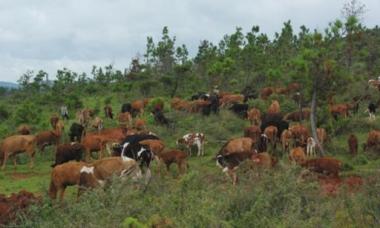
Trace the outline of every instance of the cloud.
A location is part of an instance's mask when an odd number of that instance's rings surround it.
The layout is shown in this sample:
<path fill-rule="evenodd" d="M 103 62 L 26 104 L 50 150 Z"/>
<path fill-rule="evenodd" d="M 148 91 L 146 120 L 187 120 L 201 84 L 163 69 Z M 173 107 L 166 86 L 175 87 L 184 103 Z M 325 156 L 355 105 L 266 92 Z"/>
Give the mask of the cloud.
<path fill-rule="evenodd" d="M 44 69 L 52 78 L 58 69 L 66 67 L 79 72 L 89 72 L 92 65 L 107 65 L 112 63 L 118 68 L 122 69 L 128 66 L 131 58 L 138 53 L 145 53 L 146 36 L 151 36 L 157 41 L 160 37 L 163 26 L 168 26 L 171 34 L 177 36 L 177 44 L 186 44 L 193 56 L 201 40 L 206 39 L 216 43 L 226 34 L 233 32 L 237 26 L 242 27 L 245 31 L 249 31 L 253 25 L 260 25 L 261 31 L 272 36 L 276 32 L 280 32 L 284 22 L 290 19 L 295 30 L 303 24 L 312 29 L 316 28 L 321 30 L 325 28 L 329 22 L 339 17 L 344 0 L 239 0 L 232 1 L 228 0 L 143 0 L 137 1 L 125 0 L 53 0 L 49 1 L 37 0 L 1 0 L 0 5 L 0 70 L 0 80 L 15 81 L 28 69 L 35 70 Z M 380 0 L 364 0 L 368 10 L 363 21 L 369 28 L 380 21 L 380 17 L 376 12 L 380 7 Z"/>

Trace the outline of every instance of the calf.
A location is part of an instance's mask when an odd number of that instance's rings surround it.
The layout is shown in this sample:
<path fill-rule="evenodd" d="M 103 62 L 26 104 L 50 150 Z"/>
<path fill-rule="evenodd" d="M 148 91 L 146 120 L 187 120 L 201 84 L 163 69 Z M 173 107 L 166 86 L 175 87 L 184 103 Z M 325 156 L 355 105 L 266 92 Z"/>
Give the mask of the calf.
<path fill-rule="evenodd" d="M 157 159 L 158 157 L 159 164 L 162 163 L 166 165 L 167 171 L 169 171 L 170 166 L 172 163 L 176 163 L 178 168 L 179 172 L 182 173 L 186 170 L 188 166 L 186 158 L 189 156 L 184 152 L 179 150 L 172 149 L 174 150 L 171 150 L 160 153 L 157 154 Z"/>
<path fill-rule="evenodd" d="M 260 110 L 256 109 L 257 108 L 253 108 L 251 109 L 247 112 L 247 116 L 248 120 L 252 123 L 250 124 L 260 125 L 261 123 L 261 114 Z"/>
<path fill-rule="evenodd" d="M 324 144 L 328 139 L 326 131 L 324 128 L 317 128 L 317 136 L 320 144 L 323 145 L 324 145 Z"/>
<path fill-rule="evenodd" d="M 60 201 L 62 201 L 64 197 L 64 193 L 67 186 L 79 185 L 80 179 L 80 170 L 87 164 L 83 162 L 76 162 L 72 161 L 72 162 L 65 163 L 55 166 L 52 171 L 50 185 L 48 193 L 51 199 L 55 200 L 57 197 L 58 192 Z"/>
<path fill-rule="evenodd" d="M 338 160 L 334 158 L 328 157 L 323 157 L 321 158 L 317 158 L 308 160 L 300 163 L 302 167 L 304 167 L 310 170 L 318 173 L 330 175 L 335 177 L 339 177 L 339 172 L 341 168 L 342 163 Z"/>
<path fill-rule="evenodd" d="M 269 140 L 267 135 L 265 134 L 261 134 L 259 140 L 257 144 L 257 148 L 256 146 L 258 152 L 260 153 L 265 152 L 267 152 L 267 145 Z"/>
<path fill-rule="evenodd" d="M 57 114 L 53 114 L 50 119 L 50 123 L 53 129 L 56 129 L 56 126 L 59 120 L 59 118 Z"/>
<path fill-rule="evenodd" d="M 146 124 L 144 120 L 142 119 L 137 119 L 134 124 L 134 128 L 139 131 L 147 130 L 146 129 Z"/>
<path fill-rule="evenodd" d="M 204 154 L 204 146 L 205 138 L 203 133 L 188 133 L 181 138 L 177 140 L 176 144 L 179 145 L 181 144 L 186 146 L 191 157 L 191 148 L 194 144 L 197 148 L 197 156 L 203 156 Z"/>
<path fill-rule="evenodd" d="M 278 101 L 277 100 L 273 100 L 272 103 L 268 109 L 268 113 L 271 114 L 280 113 L 280 105 Z"/>
<path fill-rule="evenodd" d="M 245 128 L 244 133 L 244 137 L 248 137 L 252 139 L 255 144 L 258 143 L 261 135 L 261 131 L 260 127 L 253 125 L 247 128 Z"/>
<path fill-rule="evenodd" d="M 54 145 L 58 146 L 59 142 L 60 144 L 60 140 L 62 133 L 61 129 L 57 128 L 56 130 L 44 131 L 41 132 L 36 135 L 36 139 L 37 147 L 43 152 L 45 147 L 50 145 Z"/>
<path fill-rule="evenodd" d="M 277 139 L 278 131 L 277 127 L 273 126 L 269 126 L 265 128 L 264 133 L 268 138 L 268 139 L 272 146 L 272 149 L 276 150 Z"/>
<path fill-rule="evenodd" d="M 112 107 L 110 105 L 106 105 L 104 108 L 105 117 L 111 119 L 113 119 Z"/>
<path fill-rule="evenodd" d="M 59 145 L 56 150 L 55 157 L 55 163 L 51 166 L 53 167 L 57 166 L 57 165 L 65 163 L 71 160 L 75 160 L 78 161 L 82 160 L 83 154 L 85 150 L 85 148 L 82 144 L 78 143 L 74 142 L 76 143 L 63 144 Z"/>
<path fill-rule="evenodd" d="M 358 141 L 357 137 L 353 134 L 351 134 L 348 139 L 348 143 L 349 151 L 352 156 L 356 156 L 358 151 Z"/>
<path fill-rule="evenodd" d="M 1 169 L 4 170 L 6 165 L 7 160 L 9 157 L 13 157 L 14 168 L 15 167 L 16 169 L 16 154 L 25 152 L 30 158 L 30 163 L 29 167 L 31 168 L 33 167 L 35 151 L 36 143 L 36 137 L 32 135 L 15 135 L 5 138 L 3 141 L 0 145 L 0 160 L 2 157 L 2 165 Z"/>

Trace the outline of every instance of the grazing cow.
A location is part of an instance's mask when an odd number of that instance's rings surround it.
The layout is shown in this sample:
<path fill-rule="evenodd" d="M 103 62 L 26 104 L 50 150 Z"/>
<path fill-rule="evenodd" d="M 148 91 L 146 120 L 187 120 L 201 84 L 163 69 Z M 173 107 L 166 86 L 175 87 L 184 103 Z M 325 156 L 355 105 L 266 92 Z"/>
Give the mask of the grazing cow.
<path fill-rule="evenodd" d="M 247 119 L 252 123 L 250 124 L 260 125 L 261 123 L 261 114 L 260 110 L 256 109 L 257 108 L 254 108 L 250 109 L 247 113 Z"/>
<path fill-rule="evenodd" d="M 269 108 L 268 109 L 268 114 L 273 114 L 280 113 L 280 105 L 278 101 L 277 100 L 273 100 Z"/>
<path fill-rule="evenodd" d="M 248 105 L 249 104 L 243 104 L 235 103 L 230 106 L 232 107 L 229 107 L 229 110 L 233 112 L 242 118 L 246 118 L 247 117 Z"/>
<path fill-rule="evenodd" d="M 39 133 L 36 135 L 36 139 L 37 147 L 43 152 L 45 147 L 50 145 L 54 145 L 58 146 L 60 142 L 60 140 L 64 126 L 62 121 L 59 121 L 56 126 L 56 129 L 54 130 L 47 131 L 43 131 Z"/>
<path fill-rule="evenodd" d="M 171 108 L 175 110 L 182 111 L 190 111 L 191 107 L 189 102 L 181 99 L 177 97 L 176 97 L 171 100 Z M 161 111 L 163 110 L 159 110 L 157 111 Z"/>
<path fill-rule="evenodd" d="M 56 129 L 56 126 L 59 120 L 59 116 L 57 114 L 53 114 L 50 118 L 50 123 L 53 129 Z"/>
<path fill-rule="evenodd" d="M 148 104 L 149 100 L 150 99 L 146 99 L 142 100 L 138 100 L 134 101 L 131 103 L 132 111 L 132 115 L 135 116 L 138 114 L 143 115 L 144 111 L 144 107 Z"/>
<path fill-rule="evenodd" d="M 364 145 L 364 150 L 370 149 L 374 147 L 377 148 L 378 148 L 378 145 L 380 145 L 380 131 L 376 130 L 373 130 L 368 133 L 368 136 L 367 141 Z"/>
<path fill-rule="evenodd" d="M 371 102 L 371 104 L 370 102 L 366 111 L 367 112 L 369 113 L 369 120 L 375 120 L 376 118 L 375 114 L 376 112 L 376 108 L 377 108 L 375 104 Z"/>
<path fill-rule="evenodd" d="M 30 135 L 31 133 L 31 128 L 30 126 L 25 124 L 21 124 L 17 129 L 17 133 L 19 133 L 21 135 Z"/>
<path fill-rule="evenodd" d="M 122 127 L 126 128 L 127 126 L 131 126 L 132 124 L 132 115 L 128 112 L 123 112 L 118 114 L 118 123 L 120 127 Z"/>
<path fill-rule="evenodd" d="M 113 119 L 113 115 L 112 108 L 110 105 L 106 105 L 104 108 L 105 117 L 111 119 Z"/>
<path fill-rule="evenodd" d="M 260 126 L 260 127 L 263 132 L 265 128 L 271 125 L 277 127 L 278 131 L 278 133 L 277 137 L 280 138 L 282 133 L 284 130 L 289 128 L 289 124 L 287 121 L 283 120 L 283 115 L 279 113 L 275 113 L 277 114 L 264 114 L 262 117 L 262 122 Z"/>
<path fill-rule="evenodd" d="M 247 137 L 240 137 L 242 138 L 238 138 L 232 139 L 225 143 L 221 149 L 220 150 L 218 154 L 223 155 L 227 155 L 235 153 L 251 152 L 254 151 L 254 143 L 252 139 Z"/>
<path fill-rule="evenodd" d="M 291 131 L 289 130 L 284 130 L 281 135 L 281 139 L 282 149 L 284 153 L 287 152 L 289 153 L 290 151 L 291 142 L 293 138 L 293 135 Z"/>
<path fill-rule="evenodd" d="M 244 96 L 239 94 L 230 94 L 228 95 L 224 95 L 224 96 L 220 98 L 220 107 L 224 107 L 230 104 L 242 103 L 244 100 Z"/>
<path fill-rule="evenodd" d="M 266 168 L 270 168 L 276 165 L 277 164 L 277 160 L 268 153 L 266 152 L 262 152 L 264 153 L 256 153 L 252 155 L 251 159 L 256 166 Z"/>
<path fill-rule="evenodd" d="M 348 143 L 349 151 L 352 156 L 356 156 L 358 151 L 358 141 L 357 137 L 353 134 L 351 134 L 348 139 Z"/>
<path fill-rule="evenodd" d="M 265 87 L 267 88 L 262 88 L 260 92 L 260 95 L 261 99 L 265 100 L 271 95 L 274 93 L 274 89 L 271 87 Z"/>
<path fill-rule="evenodd" d="M 292 132 L 294 140 L 294 146 L 306 146 L 307 144 L 307 139 L 309 136 L 310 135 L 308 129 L 304 126 L 300 124 L 297 124 L 292 126 L 288 129 Z"/>
<path fill-rule="evenodd" d="M 278 131 L 277 127 L 273 126 L 269 126 L 265 128 L 264 133 L 268 138 L 268 139 L 272 146 L 273 151 L 274 150 L 276 149 L 277 139 Z"/>
<path fill-rule="evenodd" d="M 146 125 L 145 120 L 141 119 L 136 119 L 134 124 L 134 128 L 139 131 L 146 130 Z"/>
<path fill-rule="evenodd" d="M 31 168 L 33 167 L 35 151 L 36 143 L 36 137 L 32 135 L 16 135 L 5 138 L 3 141 L 0 145 L 0 159 L 2 159 L 2 168 L 0 169 L 4 170 L 6 165 L 7 159 L 13 156 L 13 161 L 15 169 L 17 164 L 16 161 L 16 154 L 25 152 L 30 158 L 30 163 L 29 167 Z"/>
<path fill-rule="evenodd" d="M 202 110 L 203 110 L 204 107 L 208 107 L 210 103 L 208 100 L 204 100 L 200 99 L 199 100 L 195 100 L 190 102 L 189 105 L 189 110 L 187 111 L 194 113 L 196 113 Z"/>
<path fill-rule="evenodd" d="M 132 111 L 132 107 L 130 103 L 126 103 L 124 104 L 123 104 L 121 109 L 121 113 L 129 112 L 130 114 Z"/>
<path fill-rule="evenodd" d="M 311 159 L 300 163 L 302 167 L 304 167 L 310 170 L 318 173 L 330 175 L 334 177 L 338 177 L 339 176 L 339 172 L 341 168 L 342 162 L 334 158 L 330 157 L 322 157 L 320 158 Z"/>
<path fill-rule="evenodd" d="M 80 170 L 87 164 L 83 162 L 76 162 L 72 161 L 65 163 L 61 164 L 54 167 L 51 174 L 51 178 L 50 185 L 48 193 L 50 198 L 54 200 L 57 198 L 57 194 L 59 194 L 59 198 L 61 202 L 62 201 L 64 197 L 64 193 L 67 186 L 79 185 L 80 179 Z"/>
<path fill-rule="evenodd" d="M 88 162 L 90 161 L 91 153 L 94 152 L 99 152 L 99 159 L 103 158 L 104 156 L 104 150 L 106 145 L 109 141 L 100 135 L 99 134 L 91 133 L 87 133 L 83 138 L 81 142 L 85 149 L 85 161 Z"/>
<path fill-rule="evenodd" d="M 114 157 L 106 158 L 96 161 L 92 164 L 83 166 L 80 170 L 80 178 L 78 192 L 78 197 L 87 189 L 99 187 L 103 187 L 105 184 L 111 180 L 112 176 L 117 176 L 123 179 L 130 177 L 134 180 L 141 178 L 141 171 L 136 161 L 130 158 L 122 156 L 123 157 Z"/>
<path fill-rule="evenodd" d="M 306 156 L 303 148 L 301 147 L 298 147 L 294 148 L 290 151 L 289 158 L 290 161 L 293 161 L 298 164 L 302 164 L 306 159 Z"/>
<path fill-rule="evenodd" d="M 157 155 L 161 153 L 165 147 L 164 143 L 160 140 L 156 139 L 145 139 L 138 142 L 139 144 L 147 146 L 151 152 L 153 152 L 154 155 Z"/>
<path fill-rule="evenodd" d="M 289 113 L 285 115 L 284 120 L 289 121 L 298 121 L 305 120 L 309 118 L 310 118 L 310 109 L 303 109 L 302 112 L 298 111 Z"/>
<path fill-rule="evenodd" d="M 187 168 L 188 165 L 186 160 L 188 156 L 185 152 L 178 150 L 172 149 L 174 150 L 165 151 L 161 153 L 158 153 L 157 155 L 159 166 L 161 166 L 160 164 L 162 163 L 166 165 L 167 171 L 169 171 L 170 166 L 172 163 L 176 163 L 178 168 L 178 171 L 181 173 L 185 172 Z"/>
<path fill-rule="evenodd" d="M 71 126 L 69 132 L 70 141 L 73 142 L 81 142 L 82 136 L 84 135 L 85 131 L 85 129 L 83 125 L 74 122 Z"/>
<path fill-rule="evenodd" d="M 53 167 L 57 166 L 57 165 L 65 163 L 69 161 L 74 160 L 78 161 L 82 160 L 83 154 L 85 150 L 84 146 L 79 143 L 76 142 L 72 143 L 62 144 L 58 146 L 57 147 L 55 155 L 55 163 L 51 166 Z"/>
<path fill-rule="evenodd" d="M 179 145 L 181 144 L 182 145 L 186 146 L 191 157 L 191 148 L 194 144 L 197 148 L 197 156 L 204 156 L 204 147 L 205 137 L 203 133 L 188 133 L 181 138 L 177 140 L 176 144 Z"/>
<path fill-rule="evenodd" d="M 309 137 L 307 140 L 307 146 L 306 155 L 309 157 L 315 156 L 316 155 L 315 150 L 316 143 L 313 137 Z"/>
<path fill-rule="evenodd" d="M 330 113 L 334 118 L 336 121 L 338 118 L 338 116 L 344 116 L 342 117 L 347 118 L 349 114 L 349 106 L 348 108 L 347 104 L 334 104 L 331 95 L 328 99 L 328 108 Z"/>
<path fill-rule="evenodd" d="M 99 117 L 95 117 L 95 118 L 92 123 L 92 127 L 98 130 L 99 131 L 101 131 L 104 127 L 103 120 Z"/>
<path fill-rule="evenodd" d="M 324 144 L 328 139 L 326 131 L 324 128 L 317 128 L 317 136 L 320 144 L 323 145 L 324 145 Z"/>
<path fill-rule="evenodd" d="M 260 127 L 253 125 L 252 126 L 245 128 L 244 133 L 244 137 L 248 137 L 252 139 L 253 140 L 254 144 L 258 143 L 261 135 L 261 131 Z"/>
<path fill-rule="evenodd" d="M 41 202 L 41 198 L 36 196 L 32 193 L 22 190 L 19 193 L 12 193 L 8 198 L 5 194 L 0 194 L 0 227 L 7 227 L 8 224 L 10 228 L 11 227 L 17 227 L 16 223 L 18 218 L 23 214 L 27 212 L 27 210 L 30 205 L 37 204 Z"/>

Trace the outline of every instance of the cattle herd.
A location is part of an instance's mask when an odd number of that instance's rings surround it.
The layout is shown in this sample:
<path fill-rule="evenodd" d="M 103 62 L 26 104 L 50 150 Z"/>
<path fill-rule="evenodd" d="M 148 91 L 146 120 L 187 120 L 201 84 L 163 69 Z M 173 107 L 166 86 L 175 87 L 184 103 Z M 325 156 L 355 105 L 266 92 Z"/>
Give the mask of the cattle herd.
<path fill-rule="evenodd" d="M 55 160 L 52 166 L 50 186 L 48 191 L 51 198 L 56 199 L 58 194 L 61 201 L 64 197 L 65 187 L 74 185 L 78 185 L 78 197 L 87 189 L 103 186 L 114 176 L 135 180 L 143 178 L 147 184 L 152 176 L 151 163 L 157 161 L 159 174 L 163 164 L 168 171 L 171 164 L 176 163 L 180 174 L 185 172 L 189 167 L 187 160 L 195 148 L 197 157 L 205 156 L 205 143 L 207 135 L 200 132 L 191 132 L 176 140 L 177 148 L 166 148 L 165 143 L 159 136 L 148 130 L 143 115 L 150 100 L 144 99 L 121 105 L 121 113 L 115 116 L 118 126 L 113 128 L 105 128 L 102 120 L 92 109 L 86 108 L 76 112 L 76 121 L 70 125 L 68 136 L 71 142 L 61 143 L 66 121 L 54 113 L 50 119 L 51 129 L 32 135 L 30 127 L 24 123 L 17 129 L 18 133 L 3 139 L 0 149 L 1 170 L 5 169 L 8 158 L 13 160 L 13 165 L 17 166 L 16 154 L 25 153 L 30 157 L 30 168 L 34 163 L 34 156 L 37 150 L 43 151 L 46 146 L 55 145 Z M 191 113 L 199 113 L 206 116 L 219 113 L 219 109 L 227 109 L 246 119 L 250 126 L 242 130 L 242 137 L 227 140 L 213 159 L 232 180 L 233 186 L 238 183 L 237 169 L 241 163 L 246 161 L 254 168 L 270 169 L 278 164 L 279 158 L 285 155 L 291 163 L 305 168 L 309 171 L 319 173 L 321 183 L 361 183 L 360 177 L 339 178 L 342 162 L 332 157 L 318 157 L 316 139 L 311 136 L 309 129 L 301 121 L 310 117 L 310 110 L 306 108 L 283 115 L 279 101 L 273 99 L 265 112 L 260 111 L 257 107 L 249 108 L 247 101 L 253 98 L 266 100 L 273 94 L 282 94 L 291 98 L 299 96 L 300 84 L 292 83 L 284 88 L 267 87 L 262 89 L 258 95 L 253 91 L 234 94 L 225 92 L 197 93 L 188 100 L 173 97 L 170 104 L 172 110 Z M 328 105 L 329 112 L 335 119 L 346 118 L 357 112 L 359 99 L 351 103 L 335 104 L 331 96 Z M 175 125 L 174 120 L 168 119 L 164 113 L 164 102 L 156 102 L 151 112 L 156 123 L 171 128 Z M 369 133 L 364 149 L 374 148 L 380 144 L 380 131 L 374 130 Z M 358 138 L 352 133 L 347 140 L 348 150 L 353 156 L 358 153 Z M 330 140 L 325 129 L 317 128 L 317 137 L 321 145 L 328 143 Z M 13 195 L 9 198 L 0 195 L 0 220 L 3 215 L 7 202 L 18 197 Z M 114 119 L 113 110 L 109 104 L 104 107 L 104 118 Z M 371 103 L 368 109 L 372 121 L 375 117 L 375 106 Z M 15 215 L 8 211 L 5 215 L 10 218 Z M 93 157 L 93 152 L 98 153 L 97 160 Z M 23 196 L 27 198 L 34 202 L 36 198 Z M 28 193 L 22 192 L 19 194 L 28 195 Z"/>

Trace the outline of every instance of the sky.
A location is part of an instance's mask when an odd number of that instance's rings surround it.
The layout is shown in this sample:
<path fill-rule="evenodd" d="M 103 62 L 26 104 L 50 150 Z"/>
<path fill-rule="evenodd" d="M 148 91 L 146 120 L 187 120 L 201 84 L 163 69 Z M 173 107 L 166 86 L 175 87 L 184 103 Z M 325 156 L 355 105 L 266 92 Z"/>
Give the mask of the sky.
<path fill-rule="evenodd" d="M 166 0 L 14 0 L 0 0 L 0 81 L 16 82 L 22 74 L 29 70 L 37 71 L 41 69 L 49 73 L 49 78 L 54 78 L 57 70 L 65 67 L 79 73 L 84 72 L 89 73 L 93 65 L 102 66 L 112 64 L 116 68 L 121 70 L 128 67 L 133 57 L 143 55 L 146 47 L 146 37 L 153 36 L 155 43 L 160 39 L 163 26 L 168 26 L 171 36 L 176 36 L 176 45 L 186 44 L 192 57 L 195 55 L 200 41 L 206 39 L 216 44 L 221 40 L 224 35 L 233 33 L 236 27 L 242 27 L 244 32 L 248 32 L 254 25 L 259 25 L 261 32 L 266 33 L 272 38 L 275 32 L 280 32 L 284 22 L 290 19 L 296 32 L 302 24 L 311 29 L 322 30 L 327 27 L 329 22 L 342 17 L 341 12 L 343 5 L 347 0 Z M 366 6 L 366 12 L 363 19 L 363 24 L 370 28 L 380 24 L 380 0 L 361 0 Z"/>

